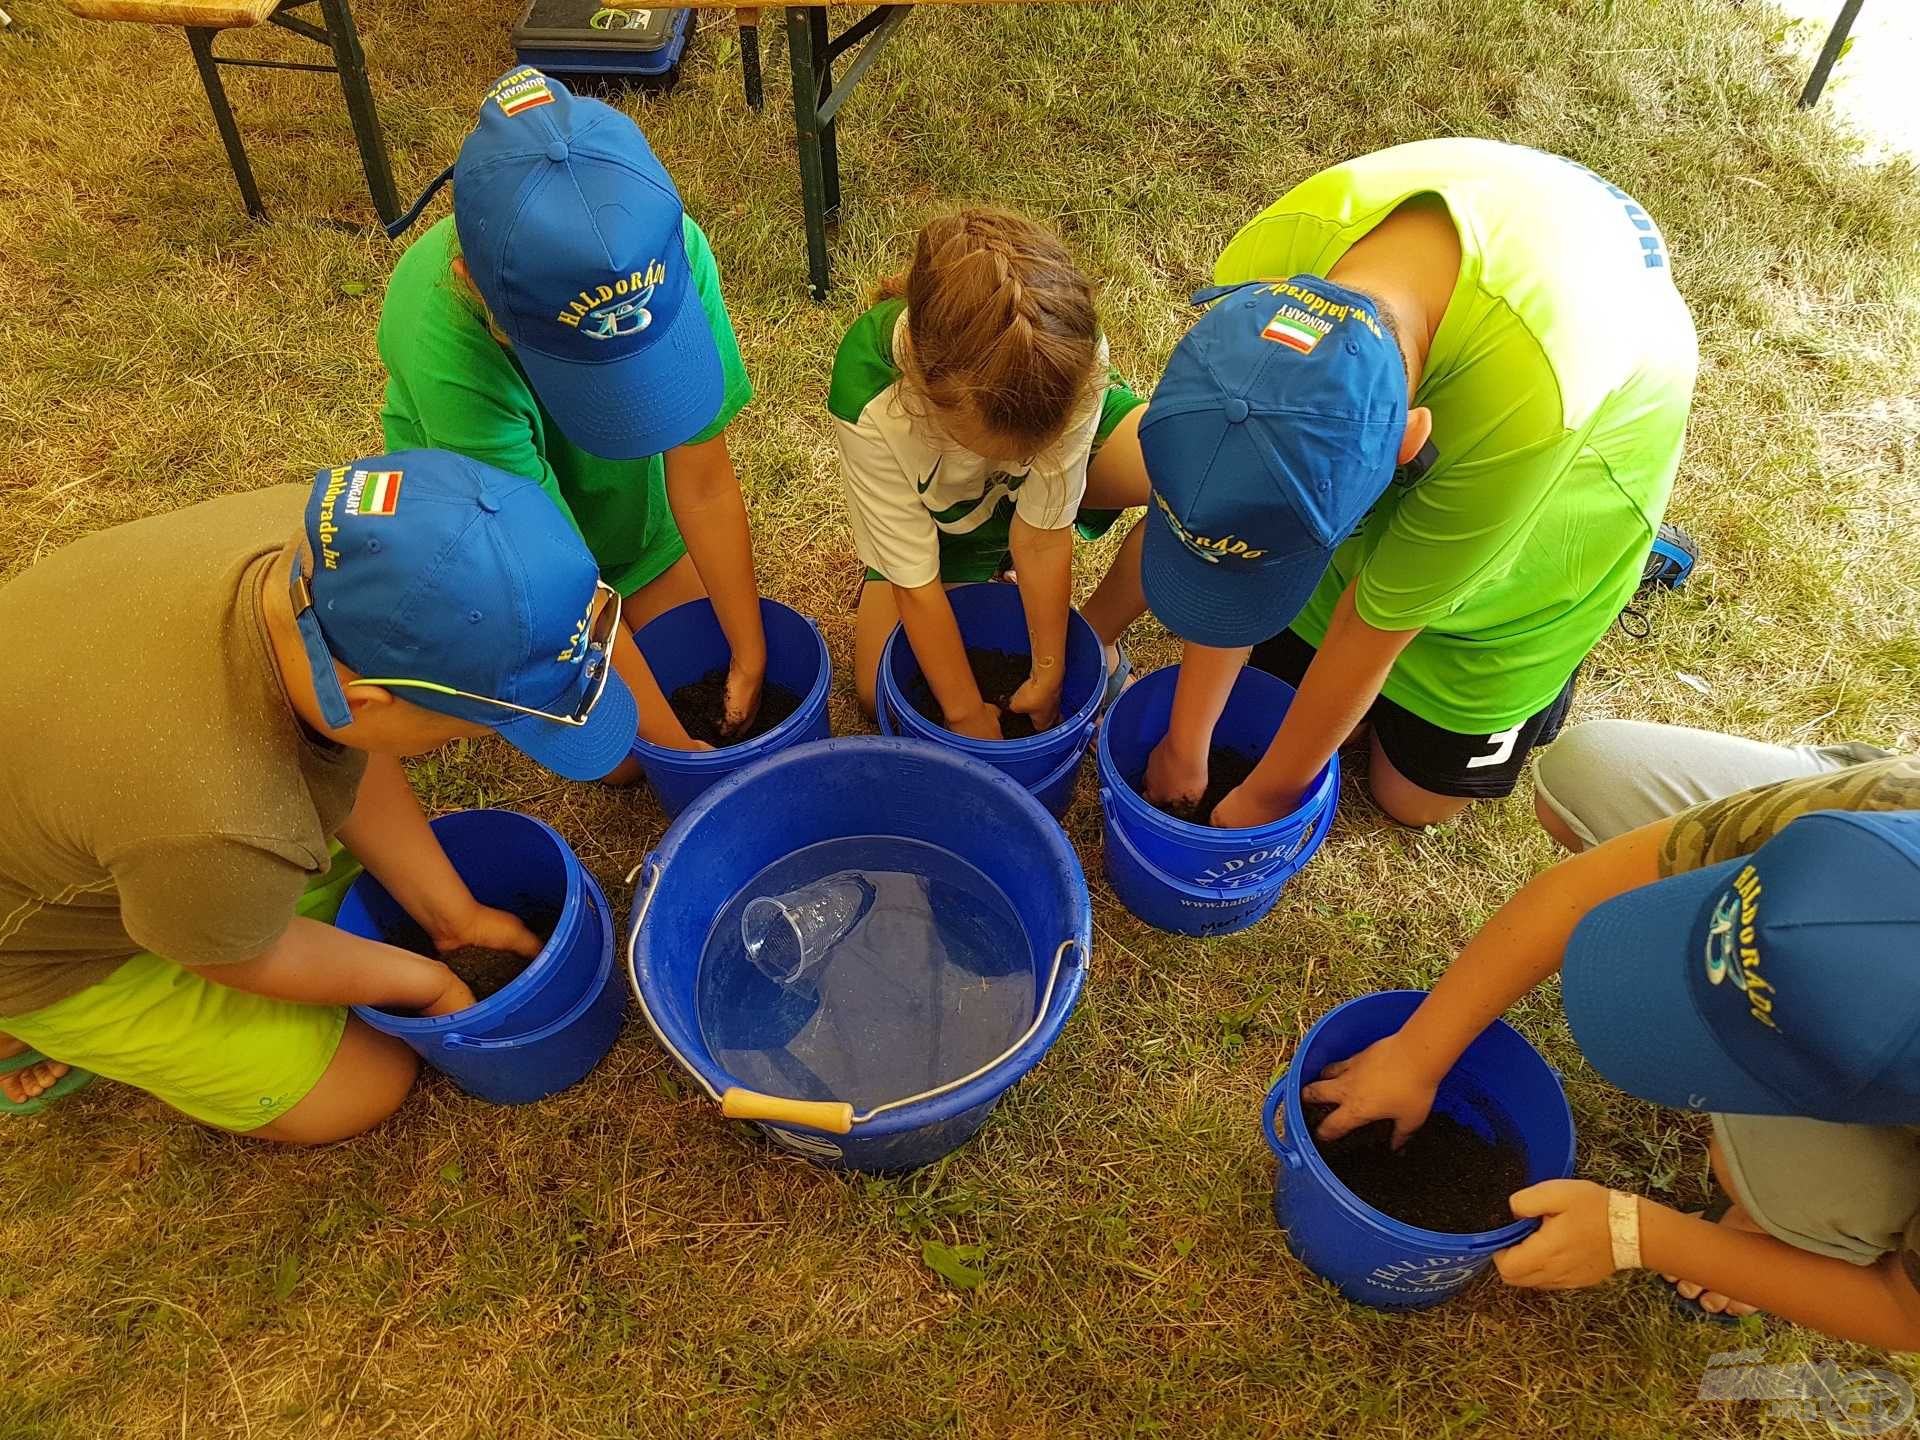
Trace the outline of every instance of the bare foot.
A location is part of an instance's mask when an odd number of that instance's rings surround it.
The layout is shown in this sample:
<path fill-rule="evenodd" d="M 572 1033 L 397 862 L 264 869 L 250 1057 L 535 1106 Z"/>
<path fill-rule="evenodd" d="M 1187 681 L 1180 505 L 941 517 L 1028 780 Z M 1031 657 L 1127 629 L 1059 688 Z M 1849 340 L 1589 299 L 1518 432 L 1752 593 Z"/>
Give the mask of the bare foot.
<path fill-rule="evenodd" d="M 0 1094 L 15 1104 L 22 1104 L 45 1093 L 69 1072 L 70 1066 L 54 1060 L 43 1060 L 32 1065 L 0 1075 Z M 0 1062 L 12 1059 L 26 1052 L 30 1047 L 24 1042 L 9 1036 L 0 1036 Z"/>
<path fill-rule="evenodd" d="M 1696 1302 L 1708 1314 L 1724 1314 L 1736 1318 L 1759 1313 L 1758 1307 L 1742 1302 L 1671 1274 L 1664 1274 L 1663 1279 L 1675 1286 L 1676 1291 L 1683 1299 Z M 1717 1223 L 1742 1231 L 1762 1233 L 1762 1229 L 1738 1203 L 1733 1203 Z"/>

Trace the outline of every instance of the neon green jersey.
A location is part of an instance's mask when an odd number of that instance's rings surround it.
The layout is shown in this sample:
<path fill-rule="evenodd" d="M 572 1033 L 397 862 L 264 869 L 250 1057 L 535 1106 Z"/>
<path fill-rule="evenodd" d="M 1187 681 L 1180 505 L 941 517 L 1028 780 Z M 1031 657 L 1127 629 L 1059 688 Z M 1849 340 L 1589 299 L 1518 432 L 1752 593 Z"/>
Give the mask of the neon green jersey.
<path fill-rule="evenodd" d="M 1674 286 L 1664 236 L 1630 196 L 1574 162 L 1524 148 L 1477 139 L 1442 139 L 1397 146 L 1335 167 L 1304 181 L 1240 231 L 1216 263 L 1217 283 L 1328 273 L 1349 248 L 1407 200 L 1431 194 L 1445 205 L 1460 239 L 1461 269 L 1413 402 L 1432 409 L 1438 461 L 1420 481 L 1394 485 L 1343 547 L 1292 630 L 1319 646 L 1341 593 L 1355 581 L 1357 613 L 1376 628 L 1421 631 L 1399 658 L 1382 693 L 1427 721 L 1460 734 L 1493 734 L 1547 706 L 1633 594 L 1677 469 L 1696 371 L 1698 346 L 1689 312 Z"/>

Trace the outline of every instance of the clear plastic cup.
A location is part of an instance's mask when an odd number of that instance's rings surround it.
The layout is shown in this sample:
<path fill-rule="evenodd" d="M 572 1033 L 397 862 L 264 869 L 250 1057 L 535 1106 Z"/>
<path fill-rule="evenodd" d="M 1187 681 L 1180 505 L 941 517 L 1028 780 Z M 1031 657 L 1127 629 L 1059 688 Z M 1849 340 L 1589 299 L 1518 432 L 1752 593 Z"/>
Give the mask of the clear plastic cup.
<path fill-rule="evenodd" d="M 871 909 L 877 891 L 871 882 L 859 872 L 845 871 L 777 896 L 756 897 L 745 906 L 740 923 L 743 946 L 750 961 L 768 977 L 783 985 L 792 985 L 819 968 L 836 945 L 855 928 Z"/>

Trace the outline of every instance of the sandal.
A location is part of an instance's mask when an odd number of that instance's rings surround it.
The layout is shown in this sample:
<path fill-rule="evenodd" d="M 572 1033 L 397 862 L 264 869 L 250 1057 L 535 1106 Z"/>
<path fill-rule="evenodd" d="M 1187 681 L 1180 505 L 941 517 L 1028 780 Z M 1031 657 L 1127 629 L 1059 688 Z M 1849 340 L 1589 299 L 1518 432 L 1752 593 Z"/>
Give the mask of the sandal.
<path fill-rule="evenodd" d="M 1710 1311 L 1702 1306 L 1698 1297 L 1690 1298 L 1683 1296 L 1678 1289 L 1679 1280 L 1668 1281 L 1664 1276 L 1658 1276 L 1672 1305 L 1681 1315 L 1696 1322 L 1709 1323 L 1728 1328 L 1738 1327 L 1748 1318 L 1757 1318 L 1760 1312 L 1755 1312 L 1755 1317 L 1738 1316 L 1722 1311 Z M 1731 1198 L 1717 1186 L 1708 1205 L 1699 1218 L 1718 1224 L 1732 1206 Z"/>
<path fill-rule="evenodd" d="M 1124 690 L 1134 677 L 1131 654 L 1123 638 L 1115 642 L 1117 657 L 1115 665 L 1107 675 L 1097 714 L 1103 714 Z"/>
<path fill-rule="evenodd" d="M 47 1090 L 27 1101 L 15 1102 L 0 1093 L 0 1114 L 25 1116 L 36 1113 L 56 1101 L 85 1087 L 95 1078 L 93 1072 L 71 1067 L 68 1072 Z M 17 1055 L 0 1061 L 0 1074 L 14 1073 L 50 1058 L 30 1047 Z"/>

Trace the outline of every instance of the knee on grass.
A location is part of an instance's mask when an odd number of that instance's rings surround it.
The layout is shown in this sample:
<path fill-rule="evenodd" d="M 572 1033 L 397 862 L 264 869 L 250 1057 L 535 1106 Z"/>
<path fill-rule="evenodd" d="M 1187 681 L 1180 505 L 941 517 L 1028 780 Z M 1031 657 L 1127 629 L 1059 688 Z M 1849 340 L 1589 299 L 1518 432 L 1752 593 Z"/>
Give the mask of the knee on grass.
<path fill-rule="evenodd" d="M 322 1145 L 352 1138 L 372 1129 L 398 1110 L 412 1087 L 420 1066 L 418 1056 L 400 1040 L 374 1031 L 356 1017 L 350 1017 L 335 1056 L 313 1089 L 281 1117 L 248 1133 L 251 1137 L 292 1145 Z"/>
<path fill-rule="evenodd" d="M 1619 785 L 1622 750 L 1617 738 L 1622 731 L 1622 722 L 1601 719 L 1568 727 L 1551 746 L 1539 752 L 1534 767 L 1535 815 L 1545 832 L 1566 850 L 1578 852 L 1593 843 L 1592 827 L 1584 817 L 1594 814 L 1596 805 L 1603 804 Z"/>
<path fill-rule="evenodd" d="M 1470 802 L 1468 798 L 1442 795 L 1428 790 L 1407 779 L 1391 764 L 1375 736 L 1372 752 L 1369 785 L 1374 803 L 1396 823 L 1412 828 L 1445 823 L 1456 817 Z"/>

